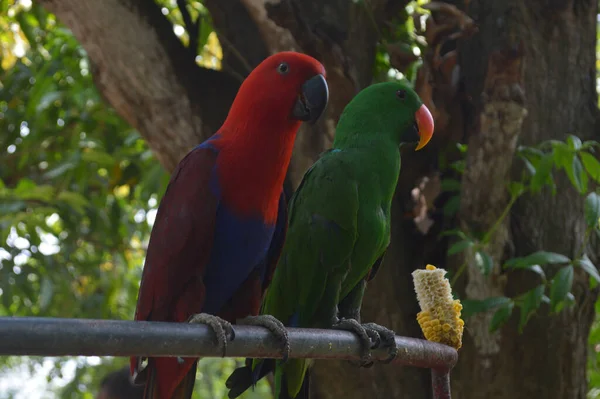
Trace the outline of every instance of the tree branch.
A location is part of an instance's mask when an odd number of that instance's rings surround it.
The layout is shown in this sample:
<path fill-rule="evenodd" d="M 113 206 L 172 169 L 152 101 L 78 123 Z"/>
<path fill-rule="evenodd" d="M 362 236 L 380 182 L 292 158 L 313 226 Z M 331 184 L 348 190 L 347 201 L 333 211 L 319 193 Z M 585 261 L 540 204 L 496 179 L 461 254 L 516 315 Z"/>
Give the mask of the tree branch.
<path fill-rule="evenodd" d="M 251 17 L 245 6 L 238 0 L 205 0 L 204 5 L 210 12 L 215 30 L 217 32 L 223 51 L 223 62 L 224 68 L 230 69 L 239 76 L 246 77 L 253 68 L 269 55 L 270 53 L 265 44 L 257 26 Z"/>
<path fill-rule="evenodd" d="M 188 51 L 173 33 L 172 25 L 162 14 L 159 7 L 153 1 L 135 0 L 104 0 L 100 2 L 93 0 L 40 0 L 41 4 L 56 15 L 73 33 L 86 51 L 93 67 L 95 83 L 99 91 L 124 119 L 140 132 L 164 167 L 171 171 L 179 160 L 195 145 L 218 129 L 224 120 L 239 86 L 239 81 L 226 73 L 198 67 L 189 55 Z"/>

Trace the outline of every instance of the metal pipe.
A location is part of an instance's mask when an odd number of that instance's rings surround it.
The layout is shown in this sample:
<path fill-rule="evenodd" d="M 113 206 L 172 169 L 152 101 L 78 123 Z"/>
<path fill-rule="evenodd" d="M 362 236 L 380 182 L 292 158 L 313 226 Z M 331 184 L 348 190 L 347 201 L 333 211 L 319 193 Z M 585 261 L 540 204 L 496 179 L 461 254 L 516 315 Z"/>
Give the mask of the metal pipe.
<path fill-rule="evenodd" d="M 60 318 L 0 317 L 0 355 L 59 356 L 170 356 L 193 357 L 221 357 L 221 352 L 217 346 L 214 334 L 209 327 L 199 324 Z M 291 350 L 290 357 L 296 358 L 359 360 L 360 356 L 360 342 L 354 334 L 346 331 L 288 328 Z M 449 399 L 449 384 L 448 373 L 457 361 L 457 352 L 451 347 L 419 339 L 396 336 L 396 344 L 399 350 L 398 355 L 392 363 L 400 365 L 433 369 L 433 387 L 448 386 L 448 396 L 433 396 L 437 399 Z M 275 337 L 265 328 L 239 325 L 234 327 L 236 335 L 235 339 L 227 343 L 227 357 L 281 358 L 281 346 Z M 387 359 L 388 353 L 384 348 L 372 351 L 373 358 L 380 360 Z"/>
<path fill-rule="evenodd" d="M 433 396 L 436 399 L 451 399 L 451 394 L 450 379 L 449 370 L 446 369 L 442 370 L 433 368 L 431 371 Z"/>

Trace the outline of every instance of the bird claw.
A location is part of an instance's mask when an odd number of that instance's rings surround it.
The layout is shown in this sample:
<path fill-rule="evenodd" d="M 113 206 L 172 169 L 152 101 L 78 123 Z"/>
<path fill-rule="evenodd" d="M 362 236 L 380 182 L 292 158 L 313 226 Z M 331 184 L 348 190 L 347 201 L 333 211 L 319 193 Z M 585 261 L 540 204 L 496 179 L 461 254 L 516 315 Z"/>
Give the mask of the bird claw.
<path fill-rule="evenodd" d="M 213 331 L 215 333 L 217 346 L 222 347 L 222 356 L 225 357 L 227 348 L 227 340 L 235 340 L 235 332 L 231 324 L 227 321 L 219 317 L 205 313 L 193 314 L 188 320 L 188 323 L 199 324 L 204 324 L 210 327 Z"/>
<path fill-rule="evenodd" d="M 282 354 L 282 362 L 285 363 L 288 359 L 291 351 L 288 333 L 286 328 L 283 323 L 272 315 L 261 315 L 257 316 L 248 316 L 237 321 L 237 324 L 242 325 L 246 325 L 261 326 L 266 328 L 281 342 L 283 347 L 281 352 Z"/>
<path fill-rule="evenodd" d="M 383 326 L 379 325 L 375 323 L 366 323 L 362 325 L 365 329 L 377 332 L 380 339 L 376 346 L 373 348 L 385 347 L 389 348 L 388 354 L 389 354 L 388 358 L 387 358 L 378 362 L 385 364 L 389 364 L 395 359 L 398 354 L 398 348 L 396 344 L 394 331 Z"/>
<path fill-rule="evenodd" d="M 351 318 L 349 319 L 341 319 L 333 325 L 334 329 L 349 331 L 356 334 L 361 342 L 362 349 L 361 352 L 361 357 L 358 363 L 358 367 L 370 368 L 373 364 L 371 353 L 371 350 L 379 345 L 380 340 L 379 333 L 373 329 L 367 329 L 356 320 Z"/>
<path fill-rule="evenodd" d="M 381 347 L 389 347 L 389 357 L 379 362 L 387 364 L 394 360 L 398 353 L 398 349 L 395 340 L 395 332 L 387 328 L 374 323 L 370 323 L 360 324 L 357 320 L 351 319 L 341 319 L 332 327 L 339 329 L 353 332 L 357 334 L 362 344 L 362 351 L 361 358 L 358 362 L 350 362 L 363 368 L 369 368 L 373 366 L 374 362 L 371 354 L 371 350 Z"/>

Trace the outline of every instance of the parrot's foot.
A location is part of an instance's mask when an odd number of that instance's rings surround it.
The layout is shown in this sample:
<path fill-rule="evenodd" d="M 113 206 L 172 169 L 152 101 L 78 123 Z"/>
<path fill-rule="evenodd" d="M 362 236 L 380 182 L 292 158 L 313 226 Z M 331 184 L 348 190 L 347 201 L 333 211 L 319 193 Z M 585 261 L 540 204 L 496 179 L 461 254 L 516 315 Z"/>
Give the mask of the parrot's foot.
<path fill-rule="evenodd" d="M 269 315 L 261 315 L 259 316 L 248 316 L 237 321 L 237 324 L 244 325 L 262 326 L 268 329 L 282 344 L 282 354 L 284 363 L 288 360 L 290 352 L 290 346 L 288 333 L 283 323 L 273 316 Z"/>
<path fill-rule="evenodd" d="M 395 337 L 396 333 L 392 330 L 382 326 L 375 323 L 366 323 L 362 325 L 366 330 L 376 331 L 379 337 L 379 341 L 374 348 L 385 347 L 389 348 L 388 353 L 389 355 L 387 359 L 381 361 L 381 363 L 387 364 L 393 361 L 396 357 L 398 353 L 398 348 L 396 344 Z"/>
<path fill-rule="evenodd" d="M 362 348 L 359 366 L 367 368 L 371 367 L 373 364 L 371 353 L 371 349 L 378 347 L 380 340 L 379 332 L 373 329 L 366 328 L 354 319 L 343 319 L 343 318 L 333 325 L 333 329 L 343 330 L 353 332 L 357 335 L 361 343 Z"/>
<path fill-rule="evenodd" d="M 216 336 L 217 345 L 222 349 L 222 356 L 225 357 L 227 348 L 227 340 L 233 340 L 235 337 L 235 332 L 231 324 L 227 321 L 219 317 L 205 313 L 199 313 L 191 316 L 188 320 L 189 323 L 208 325 L 214 332 Z"/>

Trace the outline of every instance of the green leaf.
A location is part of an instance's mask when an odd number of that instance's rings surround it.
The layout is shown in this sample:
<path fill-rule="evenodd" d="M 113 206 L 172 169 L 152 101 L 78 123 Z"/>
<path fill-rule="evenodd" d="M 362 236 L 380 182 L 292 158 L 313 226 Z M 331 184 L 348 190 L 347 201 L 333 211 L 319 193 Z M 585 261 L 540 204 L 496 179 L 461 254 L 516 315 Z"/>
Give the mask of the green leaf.
<path fill-rule="evenodd" d="M 589 228 L 594 228 L 598 227 L 600 218 L 600 195 L 594 192 L 590 192 L 587 196 L 585 200 L 584 212 L 585 218 L 587 224 Z"/>
<path fill-rule="evenodd" d="M 596 267 L 591 261 L 587 255 L 588 254 L 584 254 L 581 259 L 579 259 L 574 262 L 575 266 L 576 266 L 580 267 L 594 279 L 598 282 L 600 283 L 600 273 L 599 273 L 597 268 Z"/>
<path fill-rule="evenodd" d="M 443 208 L 443 212 L 445 216 L 451 216 L 455 215 L 458 211 L 460 206 L 460 196 L 458 195 L 454 195 L 444 204 Z"/>
<path fill-rule="evenodd" d="M 494 314 L 491 321 L 489 329 L 490 332 L 494 332 L 507 322 L 511 315 L 514 307 L 514 303 L 511 299 L 510 301 L 503 304 L 500 307 Z"/>
<path fill-rule="evenodd" d="M 467 319 L 474 314 L 488 311 L 494 309 L 511 301 L 511 299 L 506 297 L 490 297 L 483 300 L 479 300 L 467 299 L 460 301 L 463 307 L 462 314 L 463 318 Z"/>
<path fill-rule="evenodd" d="M 583 164 L 585 169 L 593 180 L 600 183 L 600 161 L 598 161 L 596 157 L 589 153 L 585 152 L 581 152 L 579 155 Z"/>
<path fill-rule="evenodd" d="M 494 263 L 492 258 L 490 255 L 483 251 L 477 251 L 475 254 L 475 262 L 478 267 L 482 272 L 483 274 L 487 276 L 491 271 L 493 267 Z"/>
<path fill-rule="evenodd" d="M 0 215 L 9 215 L 20 211 L 26 208 L 26 203 L 23 201 L 10 201 L 6 202 L 0 202 Z"/>
<path fill-rule="evenodd" d="M 553 149 L 552 154 L 554 161 L 558 167 L 565 170 L 571 166 L 574 155 L 573 151 L 569 147 L 566 143 L 560 141 L 552 140 L 552 145 Z"/>
<path fill-rule="evenodd" d="M 567 295 L 570 291 L 572 286 L 573 280 L 574 269 L 572 265 L 563 267 L 559 270 L 552 280 L 551 285 L 550 291 L 550 295 L 551 307 L 553 311 L 558 311 L 558 305 L 562 303 L 565 299 Z"/>
<path fill-rule="evenodd" d="M 576 136 L 572 135 L 569 135 L 567 139 L 567 142 L 571 150 L 578 151 L 582 146 L 582 142 L 580 138 Z"/>
<path fill-rule="evenodd" d="M 509 181 L 508 188 L 509 192 L 513 198 L 519 197 L 525 191 L 525 187 L 523 183 L 511 181 L 510 183 Z"/>
<path fill-rule="evenodd" d="M 545 153 L 541 150 L 535 147 L 519 145 L 517 149 L 517 154 L 522 157 L 531 157 L 539 160 L 539 159 L 545 155 Z"/>
<path fill-rule="evenodd" d="M 552 175 L 552 171 L 555 161 L 551 155 L 547 155 L 542 158 L 537 166 L 535 173 L 532 178 L 530 183 L 532 192 L 536 193 L 540 191 L 544 185 L 548 184 L 549 185 L 553 185 Z"/>
<path fill-rule="evenodd" d="M 574 295 L 570 292 L 568 292 L 563 303 L 567 306 L 570 307 L 574 305 L 575 305 L 576 301 Z"/>
<path fill-rule="evenodd" d="M 134 130 L 131 130 L 128 134 L 124 141 L 124 144 L 127 146 L 131 146 L 137 141 L 141 139 L 141 136 L 138 131 Z"/>
<path fill-rule="evenodd" d="M 537 169 L 536 168 L 530 160 L 525 157 L 521 157 L 524 162 L 527 170 L 531 176 L 534 176 L 536 172 Z"/>
<path fill-rule="evenodd" d="M 466 161 L 464 160 L 459 160 L 454 162 L 450 165 L 452 169 L 462 174 L 463 173 L 466 166 Z"/>
<path fill-rule="evenodd" d="M 76 164 L 72 162 L 68 161 L 63 163 L 56 167 L 46 172 L 43 176 L 47 179 L 53 179 L 58 177 L 62 175 L 68 171 L 74 168 L 75 168 Z"/>
<path fill-rule="evenodd" d="M 576 153 L 573 154 L 572 162 L 570 168 L 565 168 L 566 173 L 574 187 L 578 190 L 580 194 L 587 192 L 588 177 L 580 160 Z"/>
<path fill-rule="evenodd" d="M 443 231 L 440 235 L 440 237 L 451 236 L 457 236 L 464 239 L 467 239 L 467 236 L 462 230 L 458 229 L 451 229 L 453 230 L 449 230 Z"/>
<path fill-rule="evenodd" d="M 47 19 L 47 14 L 44 9 L 40 6 L 36 4 L 32 4 L 31 10 L 36 17 L 38 21 L 40 28 L 45 29 L 46 29 Z"/>
<path fill-rule="evenodd" d="M 600 146 L 600 143 L 594 140 L 587 140 L 583 142 L 582 149 L 586 150 L 591 149 L 592 149 L 597 146 Z"/>
<path fill-rule="evenodd" d="M 44 94 L 40 100 L 36 107 L 36 112 L 40 113 L 50 106 L 53 103 L 58 100 L 62 97 L 62 93 L 60 92 L 54 91 L 56 92 L 49 92 Z"/>
<path fill-rule="evenodd" d="M 52 281 L 46 277 L 42 279 L 40 290 L 39 298 L 39 302 L 40 310 L 45 311 L 50 304 L 54 293 L 54 287 Z"/>
<path fill-rule="evenodd" d="M 88 162 L 94 162 L 103 167 L 108 167 L 113 165 L 117 162 L 114 157 L 107 153 L 102 151 L 93 150 L 91 151 L 84 151 L 81 156 L 83 161 Z"/>
<path fill-rule="evenodd" d="M 203 16 L 202 15 L 200 22 L 200 29 L 198 41 L 199 47 L 198 51 L 200 51 L 204 46 L 207 43 L 208 37 L 214 30 L 211 23 L 210 25 L 210 19 Z"/>
<path fill-rule="evenodd" d="M 441 190 L 444 191 L 449 191 L 453 192 L 456 191 L 460 191 L 461 187 L 461 183 L 459 180 L 453 179 L 445 179 L 441 180 Z"/>
<path fill-rule="evenodd" d="M 540 265 L 555 264 L 566 263 L 571 262 L 569 258 L 561 254 L 552 252 L 542 251 L 538 251 L 525 257 L 519 257 L 508 260 L 503 267 L 510 269 L 520 269 L 527 268 L 534 265 Z"/>
<path fill-rule="evenodd" d="M 545 285 L 541 284 L 519 297 L 520 319 L 518 328 L 520 333 L 522 333 L 525 326 L 530 318 L 541 305 L 545 290 Z"/>
<path fill-rule="evenodd" d="M 34 32 L 33 22 L 36 20 L 30 14 L 23 12 L 18 12 L 15 18 L 19 23 L 21 30 L 25 36 L 29 43 L 33 45 L 36 41 L 36 36 Z"/>
<path fill-rule="evenodd" d="M 546 280 L 546 276 L 544 271 L 540 265 L 532 265 L 534 266 L 527 267 L 526 270 L 529 270 L 534 272 L 541 276 L 544 281 Z"/>
<path fill-rule="evenodd" d="M 472 246 L 474 244 L 473 241 L 466 239 L 468 240 L 463 240 L 455 243 L 449 248 L 447 254 L 450 255 L 456 254 L 461 252 Z"/>
<path fill-rule="evenodd" d="M 11 307 L 12 299 L 12 293 L 11 295 L 12 288 L 12 284 L 4 284 L 2 287 L 3 293 L 0 297 L 1 297 L 2 303 L 4 307 L 4 308 L 8 309 Z"/>
<path fill-rule="evenodd" d="M 522 159 L 525 164 L 526 168 L 531 176 L 535 175 L 538 167 L 541 160 L 546 154 L 540 150 L 533 147 L 519 146 L 517 150 L 517 155 Z"/>
<path fill-rule="evenodd" d="M 30 200 L 49 201 L 53 198 L 55 190 L 52 186 L 48 185 L 39 185 L 39 186 L 27 179 L 22 179 L 17 186 L 13 191 L 14 196 L 20 199 L 25 200 Z"/>
<path fill-rule="evenodd" d="M 57 199 L 58 200 L 66 203 L 80 213 L 84 213 L 85 209 L 89 204 L 89 201 L 82 195 L 75 192 L 63 191 L 58 194 Z"/>
<path fill-rule="evenodd" d="M 552 141 L 553 149 L 553 157 L 555 162 L 558 167 L 564 170 L 574 187 L 581 193 L 587 192 L 587 184 L 588 178 L 583 166 L 578 156 L 576 151 L 573 150 L 570 145 L 557 141 Z"/>
<path fill-rule="evenodd" d="M 23 178 L 18 181 L 17 185 L 13 191 L 16 196 L 20 195 L 27 192 L 35 189 L 36 187 L 36 183 L 32 180 L 28 178 Z"/>

